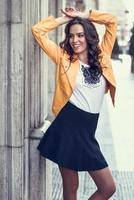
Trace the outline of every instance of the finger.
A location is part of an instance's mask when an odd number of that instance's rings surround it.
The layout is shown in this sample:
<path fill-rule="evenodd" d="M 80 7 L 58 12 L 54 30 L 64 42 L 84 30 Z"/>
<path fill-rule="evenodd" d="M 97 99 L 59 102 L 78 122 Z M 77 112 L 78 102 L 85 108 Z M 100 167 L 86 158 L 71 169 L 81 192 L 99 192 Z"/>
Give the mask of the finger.
<path fill-rule="evenodd" d="M 76 8 L 76 11 L 80 11 L 80 9 L 78 8 Z"/>
<path fill-rule="evenodd" d="M 74 11 L 79 11 L 79 8 L 71 7 L 69 8 Z"/>
<path fill-rule="evenodd" d="M 62 9 L 61 8 L 61 12 L 65 15 L 69 17 L 73 17 L 69 14 L 71 13 L 66 11 Z"/>
<path fill-rule="evenodd" d="M 68 12 L 71 11 L 75 11 L 75 8 L 73 7 L 68 7 L 64 9 Z"/>
<path fill-rule="evenodd" d="M 61 12 L 66 15 L 66 11 L 62 9 L 61 8 Z"/>
<path fill-rule="evenodd" d="M 67 7 L 68 8 L 62 9 L 61 8 L 61 12 L 67 16 L 72 17 L 70 15 L 73 10 L 72 9 Z"/>
<path fill-rule="evenodd" d="M 70 8 L 68 6 L 67 8 L 66 6 L 65 11 L 68 12 Z"/>
<path fill-rule="evenodd" d="M 70 6 L 69 11 L 74 11 L 74 9 L 75 8 L 71 7 Z"/>

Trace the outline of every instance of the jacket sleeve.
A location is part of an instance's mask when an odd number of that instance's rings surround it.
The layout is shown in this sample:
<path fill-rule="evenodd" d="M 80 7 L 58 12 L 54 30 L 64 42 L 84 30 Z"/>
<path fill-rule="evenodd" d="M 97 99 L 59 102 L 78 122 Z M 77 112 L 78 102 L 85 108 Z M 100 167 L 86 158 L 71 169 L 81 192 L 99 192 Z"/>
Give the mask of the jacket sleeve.
<path fill-rule="evenodd" d="M 59 26 L 58 22 L 57 22 L 53 16 L 51 16 L 47 17 L 48 18 L 42 20 L 33 26 L 32 27 L 32 31 L 33 35 L 38 43 L 42 49 L 54 62 L 54 63 L 58 64 L 60 59 L 61 49 L 56 43 L 49 39 L 48 35 L 48 31 L 49 32 Z"/>
<path fill-rule="evenodd" d="M 102 51 L 111 56 L 112 51 L 114 44 L 116 36 L 117 28 L 117 21 L 116 17 L 108 13 L 107 13 L 100 11 L 95 10 L 91 10 L 89 18 L 91 21 L 96 23 L 105 25 L 105 30 L 106 28 L 104 35 L 102 39 L 101 46 Z"/>

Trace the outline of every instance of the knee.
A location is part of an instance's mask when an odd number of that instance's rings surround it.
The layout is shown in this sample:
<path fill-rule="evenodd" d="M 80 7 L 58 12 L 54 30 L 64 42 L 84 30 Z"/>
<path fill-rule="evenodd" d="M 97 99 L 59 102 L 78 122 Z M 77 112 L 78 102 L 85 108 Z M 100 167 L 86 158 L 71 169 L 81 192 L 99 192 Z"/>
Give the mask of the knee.
<path fill-rule="evenodd" d="M 104 192 L 105 195 L 103 195 L 107 197 L 105 198 L 108 198 L 112 196 L 116 191 L 116 187 L 115 183 L 111 183 L 113 184 L 109 184 L 105 187 Z"/>

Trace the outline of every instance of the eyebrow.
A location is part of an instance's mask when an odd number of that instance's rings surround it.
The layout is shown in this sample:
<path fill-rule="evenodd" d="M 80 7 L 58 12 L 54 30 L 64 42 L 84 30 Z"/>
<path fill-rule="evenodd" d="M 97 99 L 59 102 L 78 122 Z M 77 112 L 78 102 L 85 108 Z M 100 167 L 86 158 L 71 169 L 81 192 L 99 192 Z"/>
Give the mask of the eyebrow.
<path fill-rule="evenodd" d="M 79 33 L 75 33 L 78 34 L 84 34 L 84 32 L 77 32 Z M 71 36 L 71 34 L 74 35 L 73 33 L 69 33 Z"/>

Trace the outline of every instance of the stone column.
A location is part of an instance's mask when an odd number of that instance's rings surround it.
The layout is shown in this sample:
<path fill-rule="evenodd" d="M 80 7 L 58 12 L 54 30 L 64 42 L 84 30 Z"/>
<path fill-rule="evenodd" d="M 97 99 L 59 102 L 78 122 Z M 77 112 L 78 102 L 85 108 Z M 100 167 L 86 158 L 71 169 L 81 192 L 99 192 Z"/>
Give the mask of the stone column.
<path fill-rule="evenodd" d="M 1 0 L 0 3 L 0 155 L 0 199 L 3 200 L 51 200 L 51 190 L 49 186 L 51 187 L 51 166 L 49 162 L 40 157 L 39 153 L 36 148 L 42 135 L 42 130 L 45 131 L 51 122 L 45 120 L 47 116 L 47 59 L 40 50 L 31 33 L 31 26 L 38 21 L 40 17 L 48 14 L 48 6 L 47 1 L 27 0 Z"/>
<path fill-rule="evenodd" d="M 23 34 L 22 11 L 22 1 L 17 2 L 16 0 L 10 1 L 1 0 L 0 3 L 0 59 L 1 62 L 0 67 L 0 93 L 1 98 L 0 103 L 0 155 L 0 181 L 1 185 L 0 190 L 0 200 L 15 199 L 23 199 L 23 176 L 24 158 L 23 154 L 24 146 L 24 139 L 23 141 L 24 133 L 24 89 L 23 91 L 24 85 L 24 66 L 23 43 Z"/>
<path fill-rule="evenodd" d="M 49 98 L 48 105 L 48 118 L 52 121 L 54 119 L 54 115 L 53 115 L 51 107 L 52 107 L 52 103 L 55 87 L 55 67 L 56 67 L 54 63 L 49 59 L 48 60 L 48 75 L 49 73 L 48 80 L 48 100 Z M 66 7 L 66 0 L 58 0 L 52 1 L 54 0 L 49 0 L 48 5 L 49 10 L 48 11 L 48 15 L 54 15 L 52 16 L 57 17 L 61 16 L 61 14 L 60 10 L 62 7 Z M 62 42 L 63 31 L 62 26 L 61 26 L 49 33 L 49 38 L 54 41 L 58 45 L 61 40 Z"/>
<path fill-rule="evenodd" d="M 37 146 L 41 137 L 42 137 L 50 123 L 50 122 L 45 120 L 47 116 L 48 86 L 48 61 L 45 55 L 39 47 L 39 46 L 33 37 L 31 31 L 31 27 L 36 23 L 42 18 L 45 18 L 48 14 L 48 1 L 40 0 L 42 1 L 32 0 L 26 0 L 23 6 L 24 13 L 25 29 L 24 27 L 25 37 L 24 43 L 25 61 L 25 112 L 26 116 L 25 121 L 25 179 L 25 200 L 51 200 L 52 176 L 51 163 L 47 160 L 40 156 L 37 150 Z"/>
<path fill-rule="evenodd" d="M 2 0 L 1 2 L 0 0 L 0 156 L 0 199 L 5 200 L 3 199 L 7 200 L 8 198 L 8 174 L 6 166 L 7 158 L 6 144 L 7 128 L 9 128 L 4 125 L 7 123 L 7 87 L 8 89 L 7 75 L 8 65 L 7 67 L 8 60 L 7 62 L 8 54 L 8 47 L 7 49 L 8 43 L 7 36 L 8 32 L 7 17 L 7 1 Z"/>

